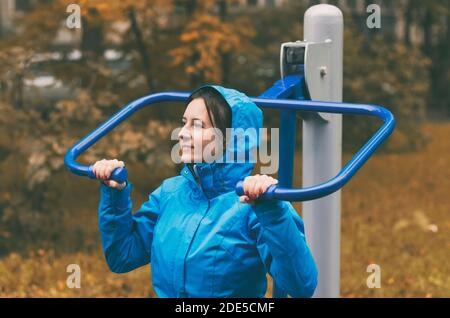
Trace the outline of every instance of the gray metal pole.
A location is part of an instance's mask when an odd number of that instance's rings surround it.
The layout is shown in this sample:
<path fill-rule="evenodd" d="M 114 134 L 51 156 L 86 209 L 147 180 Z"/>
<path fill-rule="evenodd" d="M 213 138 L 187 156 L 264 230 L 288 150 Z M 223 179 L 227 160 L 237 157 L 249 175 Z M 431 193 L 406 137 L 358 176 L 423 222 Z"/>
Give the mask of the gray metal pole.
<path fill-rule="evenodd" d="M 340 293 L 340 218 L 341 194 L 339 190 L 333 194 L 318 200 L 303 202 L 302 208 L 307 240 L 318 266 L 319 275 L 317 288 L 314 297 L 339 297 Z M 342 115 L 327 115 L 323 117 L 316 116 L 306 117 L 303 121 L 303 187 L 313 186 L 334 177 L 341 170 L 342 138 Z M 310 7 L 305 13 L 304 20 L 304 40 L 310 42 L 323 42 L 331 39 L 331 46 L 330 65 L 329 69 L 323 69 L 319 70 L 323 76 L 329 76 L 326 91 L 322 92 L 324 101 L 342 102 L 343 52 L 343 19 L 342 12 L 335 6 L 323 4 Z"/>

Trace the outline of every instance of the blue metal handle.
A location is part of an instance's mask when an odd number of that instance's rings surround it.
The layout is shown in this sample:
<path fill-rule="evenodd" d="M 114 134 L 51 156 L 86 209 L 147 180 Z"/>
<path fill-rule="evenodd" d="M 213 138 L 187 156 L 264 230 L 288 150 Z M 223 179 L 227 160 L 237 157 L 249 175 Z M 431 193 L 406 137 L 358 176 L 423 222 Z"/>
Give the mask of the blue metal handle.
<path fill-rule="evenodd" d="M 128 173 L 126 169 L 127 168 L 116 168 L 111 174 L 109 180 L 113 180 L 119 183 L 122 183 L 126 181 L 128 177 Z M 88 168 L 87 173 L 88 177 L 92 179 L 96 179 L 96 177 L 93 171 L 93 165 L 89 165 Z"/>
<path fill-rule="evenodd" d="M 371 138 L 356 154 L 335 177 L 330 180 L 315 186 L 297 189 L 280 187 L 273 185 L 262 195 L 257 199 L 265 199 L 269 200 L 273 199 L 291 201 L 305 201 L 312 200 L 326 196 L 342 188 L 368 159 L 381 144 L 385 141 L 395 128 L 395 119 L 392 113 L 383 107 L 373 105 L 327 102 L 299 100 L 267 99 L 254 98 L 253 101 L 261 107 L 281 109 L 288 109 L 306 112 L 317 112 L 361 115 L 374 116 L 383 120 L 383 124 L 375 134 Z M 243 182 L 239 181 L 236 186 L 236 192 L 239 196 L 244 195 L 243 186 Z"/>
<path fill-rule="evenodd" d="M 64 159 L 64 163 L 68 170 L 77 175 L 90 177 L 95 180 L 95 176 L 92 170 L 93 165 L 85 165 L 75 162 L 76 158 L 123 121 L 129 117 L 136 111 L 142 107 L 160 102 L 175 101 L 186 101 L 190 94 L 188 93 L 172 93 L 159 93 L 143 97 L 132 102 L 124 107 L 101 125 L 69 149 L 66 154 Z M 110 179 L 122 183 L 127 179 L 128 175 L 126 168 L 116 168 L 111 175 Z"/>
<path fill-rule="evenodd" d="M 337 176 L 326 182 L 308 188 L 296 189 L 271 186 L 259 199 L 274 199 L 292 201 L 304 201 L 316 199 L 330 194 L 338 190 L 346 184 L 350 179 L 392 132 L 395 126 L 395 119 L 391 112 L 382 107 L 373 105 L 327 102 L 284 99 L 251 98 L 259 107 L 278 109 L 317 113 L 317 112 L 347 114 L 374 116 L 382 119 L 384 123 L 376 133 L 358 152 L 346 165 Z M 173 101 L 186 102 L 191 93 L 173 92 L 166 93 L 159 93 L 143 97 L 134 101 L 127 105 L 67 151 L 64 161 L 66 167 L 75 174 L 95 178 L 92 172 L 92 165 L 85 165 L 75 162 L 76 158 L 119 124 L 141 108 L 155 103 Z M 120 182 L 126 181 L 127 173 L 125 168 L 117 168 L 112 174 L 111 179 Z M 238 195 L 243 195 L 242 182 L 237 182 L 236 191 Z"/>

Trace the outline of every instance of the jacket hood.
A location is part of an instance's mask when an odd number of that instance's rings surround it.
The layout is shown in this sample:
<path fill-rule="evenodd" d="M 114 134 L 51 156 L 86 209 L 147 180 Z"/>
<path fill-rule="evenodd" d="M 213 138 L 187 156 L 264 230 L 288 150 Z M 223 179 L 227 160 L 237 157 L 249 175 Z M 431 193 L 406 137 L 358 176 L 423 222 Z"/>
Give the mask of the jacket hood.
<path fill-rule="evenodd" d="M 227 147 L 222 158 L 221 162 L 203 163 L 195 163 L 194 168 L 201 185 L 202 190 L 207 197 L 211 199 L 223 193 L 234 190 L 237 182 L 250 175 L 254 167 L 254 162 L 256 158 L 249 155 L 258 149 L 260 140 L 259 131 L 263 124 L 263 115 L 261 109 L 246 95 L 236 90 L 216 85 L 205 85 L 196 89 L 193 93 L 203 87 L 212 87 L 223 96 L 230 107 L 232 116 L 231 128 L 235 129 L 240 128 L 247 132 L 245 135 L 246 142 L 241 142 L 237 138 L 237 142 L 231 143 L 227 140 Z M 180 173 L 196 183 L 195 177 L 186 163 Z M 240 158 L 240 160 L 229 160 L 234 159 Z"/>

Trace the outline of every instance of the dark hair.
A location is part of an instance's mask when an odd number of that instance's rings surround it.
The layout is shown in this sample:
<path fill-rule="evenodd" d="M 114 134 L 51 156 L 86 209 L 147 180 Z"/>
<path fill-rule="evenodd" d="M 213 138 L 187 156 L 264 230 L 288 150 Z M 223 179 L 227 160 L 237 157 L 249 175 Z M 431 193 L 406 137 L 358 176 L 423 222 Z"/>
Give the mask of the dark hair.
<path fill-rule="evenodd" d="M 215 89 L 211 87 L 206 86 L 199 89 L 189 96 L 186 106 L 193 100 L 197 98 L 201 98 L 204 100 L 207 110 L 209 118 L 213 126 L 219 129 L 222 133 L 225 138 L 226 134 L 226 128 L 231 128 L 232 118 L 231 108 L 223 96 Z"/>

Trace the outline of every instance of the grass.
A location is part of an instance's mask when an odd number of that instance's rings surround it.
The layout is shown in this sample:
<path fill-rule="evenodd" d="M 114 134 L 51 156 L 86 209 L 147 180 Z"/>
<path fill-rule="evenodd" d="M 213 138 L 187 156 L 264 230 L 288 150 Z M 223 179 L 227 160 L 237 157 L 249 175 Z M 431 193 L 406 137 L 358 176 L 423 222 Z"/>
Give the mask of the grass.
<path fill-rule="evenodd" d="M 342 283 L 341 293 L 345 297 L 450 297 L 450 265 L 448 267 L 450 243 L 450 168 L 450 123 L 426 124 L 424 131 L 430 138 L 430 143 L 421 152 L 402 154 L 383 154 L 371 158 L 366 165 L 350 182 L 343 190 L 342 221 L 341 269 Z M 382 276 L 382 289 L 369 289 L 366 285 L 366 266 L 372 262 L 381 266 Z"/>
<path fill-rule="evenodd" d="M 109 271 L 100 249 L 95 253 L 79 253 L 63 255 L 57 255 L 53 252 L 40 249 L 35 252 L 31 252 L 25 257 L 15 253 L 10 254 L 0 262 L 0 297 L 155 297 L 150 282 L 149 266 L 142 267 L 130 273 L 118 275 Z M 73 271 L 68 273 L 66 268 L 70 264 L 79 264 L 81 271 L 80 288 L 68 288 L 66 282 Z"/>
<path fill-rule="evenodd" d="M 396 154 L 376 154 L 342 190 L 341 291 L 342 297 L 450 297 L 450 268 L 448 264 L 450 244 L 450 191 L 450 123 L 431 123 L 424 126 L 424 132 L 431 140 L 427 147 L 419 152 Z M 151 287 L 150 268 L 146 266 L 127 274 L 113 274 L 108 269 L 99 246 L 88 252 L 57 254 L 50 249 L 39 249 L 23 254 L 12 253 L 0 260 L 0 297 L 155 297 Z M 381 266 L 381 289 L 369 289 L 366 284 L 367 275 L 366 268 L 371 262 Z M 66 286 L 67 273 L 66 266 L 74 263 L 81 266 L 81 289 L 71 289 Z M 96 216 L 89 211 L 91 220 L 94 224 Z M 344 162 L 349 159 L 350 155 L 344 155 Z M 270 283 L 266 296 L 271 294 Z"/>

